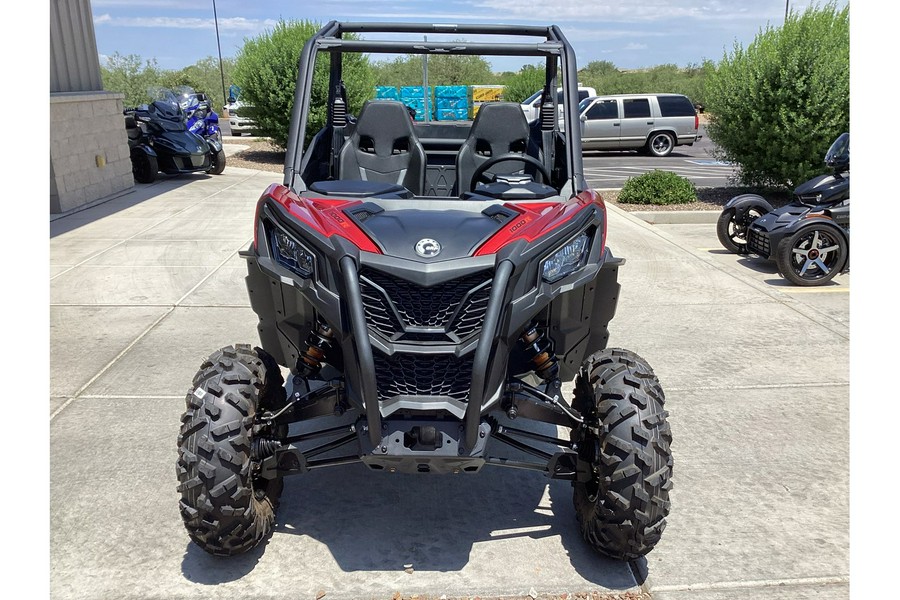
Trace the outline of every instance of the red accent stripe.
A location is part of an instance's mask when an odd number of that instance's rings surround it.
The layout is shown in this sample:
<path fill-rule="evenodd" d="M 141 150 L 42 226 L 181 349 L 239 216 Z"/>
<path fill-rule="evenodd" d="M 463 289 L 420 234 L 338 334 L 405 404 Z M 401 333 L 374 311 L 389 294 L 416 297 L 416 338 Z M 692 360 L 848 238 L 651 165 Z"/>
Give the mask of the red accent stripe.
<path fill-rule="evenodd" d="M 566 202 L 550 203 L 505 203 L 504 206 L 518 212 L 521 216 L 512 219 L 509 223 L 483 243 L 473 255 L 478 256 L 495 254 L 505 246 L 518 240 L 535 241 L 569 221 L 577 214 L 589 206 L 598 205 L 604 213 L 603 224 L 602 245 L 605 246 L 606 230 L 605 205 L 600 194 L 589 188 Z"/>
<path fill-rule="evenodd" d="M 283 185 L 272 183 L 262 195 L 258 204 L 256 218 L 258 219 L 260 206 L 269 198 L 280 204 L 292 215 L 326 237 L 339 236 L 347 239 L 363 251 L 381 254 L 381 249 L 342 211 L 363 202 L 358 200 L 354 201 L 314 198 L 302 198 Z M 257 243 L 255 228 L 254 233 L 254 247 Z"/>

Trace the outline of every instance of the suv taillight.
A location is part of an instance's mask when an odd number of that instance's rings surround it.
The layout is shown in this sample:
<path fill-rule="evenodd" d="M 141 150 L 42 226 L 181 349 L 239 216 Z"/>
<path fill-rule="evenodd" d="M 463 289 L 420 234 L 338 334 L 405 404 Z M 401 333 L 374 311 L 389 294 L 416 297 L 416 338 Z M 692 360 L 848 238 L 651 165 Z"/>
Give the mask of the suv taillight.
<path fill-rule="evenodd" d="M 695 110 L 695 130 L 698 130 L 699 126 L 699 116 Z"/>

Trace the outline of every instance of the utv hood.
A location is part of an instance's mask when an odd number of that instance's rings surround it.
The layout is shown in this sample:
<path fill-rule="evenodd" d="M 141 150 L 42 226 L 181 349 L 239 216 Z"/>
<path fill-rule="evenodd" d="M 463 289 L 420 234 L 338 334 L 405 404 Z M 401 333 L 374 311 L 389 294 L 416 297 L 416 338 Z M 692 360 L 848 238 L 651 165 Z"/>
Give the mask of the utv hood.
<path fill-rule="evenodd" d="M 500 229 L 509 218 L 502 214 L 499 220 L 486 214 L 459 210 L 431 211 L 409 209 L 388 211 L 369 203 L 350 211 L 358 225 L 382 250 L 385 255 L 398 258 L 422 262 L 444 261 L 472 256 L 477 248 Z"/>

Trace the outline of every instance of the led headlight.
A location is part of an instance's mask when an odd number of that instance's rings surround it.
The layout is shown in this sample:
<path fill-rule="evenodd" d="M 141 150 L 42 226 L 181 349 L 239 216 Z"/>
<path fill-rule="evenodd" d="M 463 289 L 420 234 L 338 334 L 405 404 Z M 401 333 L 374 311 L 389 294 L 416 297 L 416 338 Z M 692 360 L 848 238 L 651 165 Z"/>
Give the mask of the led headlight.
<path fill-rule="evenodd" d="M 561 248 L 544 261 L 541 271 L 544 281 L 552 283 L 570 274 L 583 265 L 588 255 L 589 238 L 587 233 L 582 233 Z"/>
<path fill-rule="evenodd" d="M 272 227 L 271 232 L 271 243 L 273 255 L 278 263 L 301 276 L 307 278 L 313 275 L 315 267 L 315 259 L 313 254 L 301 244 L 277 227 Z"/>

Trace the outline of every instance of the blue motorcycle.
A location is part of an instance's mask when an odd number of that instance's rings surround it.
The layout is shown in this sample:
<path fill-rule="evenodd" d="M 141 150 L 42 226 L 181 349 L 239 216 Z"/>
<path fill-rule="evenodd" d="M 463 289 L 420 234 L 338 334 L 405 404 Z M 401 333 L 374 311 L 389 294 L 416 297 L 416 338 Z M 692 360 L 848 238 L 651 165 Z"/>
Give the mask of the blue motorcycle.
<path fill-rule="evenodd" d="M 140 183 L 152 183 L 160 170 L 167 174 L 202 172 L 218 175 L 224 171 L 226 160 L 225 153 L 220 142 L 188 131 L 179 100 L 171 90 L 157 88 L 148 92 L 153 102 L 124 110 L 126 130 L 135 180 Z"/>
<path fill-rule="evenodd" d="M 207 139 L 212 139 L 221 143 L 221 131 L 219 125 L 219 117 L 212 109 L 211 103 L 206 94 L 196 92 L 188 86 L 182 86 L 177 89 L 179 97 L 179 102 L 185 117 L 185 124 L 188 130 Z"/>

